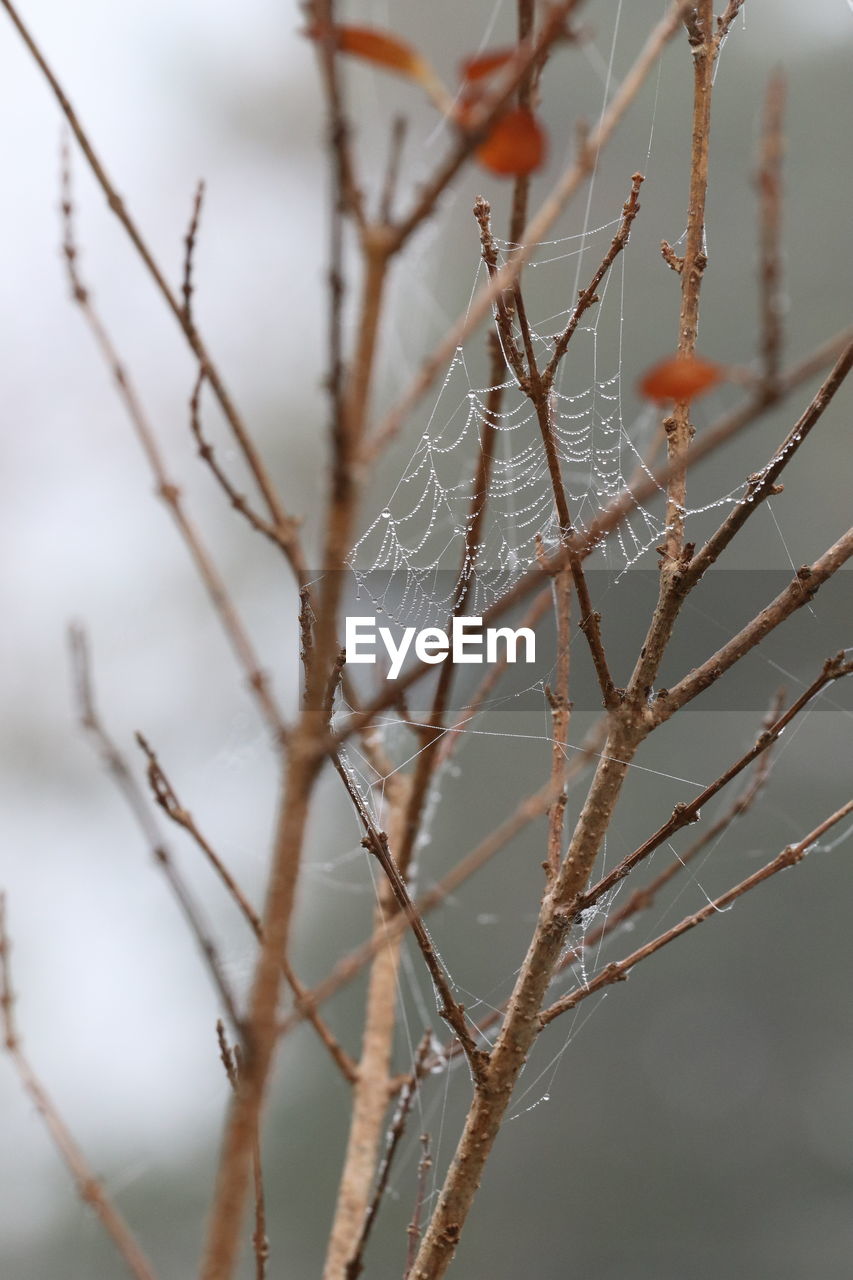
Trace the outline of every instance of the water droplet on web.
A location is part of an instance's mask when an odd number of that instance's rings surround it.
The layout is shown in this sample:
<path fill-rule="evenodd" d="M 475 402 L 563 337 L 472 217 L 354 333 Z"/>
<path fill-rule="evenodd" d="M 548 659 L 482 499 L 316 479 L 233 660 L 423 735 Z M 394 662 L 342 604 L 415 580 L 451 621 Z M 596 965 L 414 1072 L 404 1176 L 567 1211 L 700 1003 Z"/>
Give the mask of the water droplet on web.
<path fill-rule="evenodd" d="M 386 520 L 391 519 L 391 512 L 388 508 L 381 511 L 381 517 Z"/>

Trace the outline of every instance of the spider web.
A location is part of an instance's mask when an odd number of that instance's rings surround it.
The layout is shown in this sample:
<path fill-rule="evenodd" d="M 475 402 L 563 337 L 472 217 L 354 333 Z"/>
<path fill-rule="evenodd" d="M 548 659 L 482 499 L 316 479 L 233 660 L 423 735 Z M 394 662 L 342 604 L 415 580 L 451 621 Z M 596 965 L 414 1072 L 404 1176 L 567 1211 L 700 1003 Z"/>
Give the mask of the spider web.
<path fill-rule="evenodd" d="M 498 388 L 479 381 L 468 350 L 458 347 L 417 442 L 389 496 L 357 542 L 350 559 L 360 598 L 369 598 L 376 609 L 404 625 L 442 626 L 464 598 L 466 613 L 478 615 L 502 598 L 536 561 L 538 545 L 548 552 L 558 547 L 559 525 L 547 462 L 535 411 L 505 357 L 506 377 L 499 386 L 501 410 L 489 414 L 489 399 Z M 656 495 L 664 493 L 654 479 L 648 455 L 661 417 L 650 406 L 629 419 L 623 401 L 624 286 L 628 245 L 598 289 L 599 300 L 578 325 L 551 392 L 553 433 L 574 528 L 581 534 L 637 480 L 651 481 Z M 546 268 L 547 289 L 572 299 L 609 247 L 619 219 L 593 229 L 539 245 L 528 266 L 527 291 L 536 294 L 537 268 Z M 628 514 L 603 550 L 610 565 L 628 569 L 666 534 L 665 518 L 653 500 Z M 571 306 L 539 319 L 530 329 L 538 364 L 544 368 L 572 314 Z M 473 497 L 477 462 L 489 421 L 494 432 L 490 480 L 484 494 Z M 507 241 L 496 240 L 500 261 L 514 247 Z M 740 489 L 694 511 L 735 500 Z M 485 268 L 475 274 L 475 289 Z"/>

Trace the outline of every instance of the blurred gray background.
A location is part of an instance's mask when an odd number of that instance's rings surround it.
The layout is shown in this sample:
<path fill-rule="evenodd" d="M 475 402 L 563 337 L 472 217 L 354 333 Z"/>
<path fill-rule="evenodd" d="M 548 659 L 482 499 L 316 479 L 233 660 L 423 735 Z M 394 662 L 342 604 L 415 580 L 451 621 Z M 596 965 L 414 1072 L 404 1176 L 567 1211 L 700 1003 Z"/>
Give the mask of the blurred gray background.
<path fill-rule="evenodd" d="M 194 1274 L 227 1093 L 215 1047 L 216 1001 L 175 905 L 110 782 L 75 723 L 64 632 L 70 619 L 84 620 L 92 640 L 99 703 L 108 726 L 133 759 L 133 730 L 149 735 L 186 803 L 251 894 L 262 888 L 275 801 L 275 767 L 265 736 L 185 553 L 161 506 L 82 319 L 70 304 L 58 250 L 59 114 L 6 18 L 0 23 L 2 326 L 2 854 L 21 1035 L 49 1091 L 166 1278 Z M 853 1269 L 853 1012 L 850 1001 L 850 845 L 844 843 L 810 859 L 637 970 L 630 981 L 551 1029 L 529 1065 L 454 1266 L 459 1276 L 658 1280 L 747 1274 L 769 1280 L 843 1280 Z M 177 282 L 195 180 L 209 183 L 196 264 L 198 319 L 291 507 L 316 529 L 323 472 L 325 176 L 317 76 L 296 5 L 22 0 L 23 9 L 171 279 Z M 788 73 L 785 245 L 788 299 L 786 359 L 796 360 L 849 321 L 850 9 L 845 0 L 750 0 L 722 53 L 715 103 L 701 350 L 711 358 L 748 364 L 756 349 L 754 161 L 763 88 L 774 65 Z M 292 708 L 298 683 L 294 597 L 276 556 L 237 522 L 195 459 L 186 420 L 194 369 L 179 336 L 81 163 L 74 160 L 82 270 L 143 394 L 173 471 L 232 585 L 282 697 Z M 669 52 L 601 163 L 588 216 L 595 227 L 617 216 L 634 168 L 648 175 L 626 266 L 624 385 L 675 343 L 678 282 L 659 261 L 657 243 L 683 233 L 689 134 L 689 58 L 684 40 Z M 347 1093 L 307 1031 L 287 1041 L 276 1077 L 265 1146 L 274 1278 L 319 1276 L 346 1129 Z M 0 1275 L 11 1280 L 110 1278 L 124 1273 L 73 1189 L 6 1059 L 0 1062 Z M 784 737 L 763 800 L 641 925 L 650 937 L 754 869 L 850 795 L 851 718 L 833 692 Z M 506 190 L 479 170 L 468 170 L 398 269 L 377 397 L 387 405 L 466 302 L 478 263 L 469 206 L 481 190 L 502 207 Z M 538 823 L 435 917 L 433 934 L 468 1004 L 501 1000 L 521 959 L 539 894 L 543 831 Z M 726 568 L 784 568 L 816 557 L 850 523 L 850 399 L 838 400 L 786 480 L 786 493 L 756 519 Z M 421 874 L 430 883 L 546 775 L 545 714 L 517 713 L 466 747 L 445 787 Z M 354 821 L 330 779 L 320 793 L 293 948 L 297 971 L 312 982 L 367 931 L 374 892 Z M 608 840 L 611 864 L 752 742 L 756 713 L 694 711 L 649 743 Z M 596 117 L 611 46 L 616 79 L 630 64 L 659 3 L 586 4 L 587 48 L 561 51 L 543 81 L 553 157 L 534 194 L 544 194 L 571 146 L 576 116 Z M 421 1125 L 431 1131 L 438 1173 L 447 1163 L 470 1090 L 462 1072 L 429 1081 L 368 1257 L 368 1277 L 401 1275 Z M 346 18 L 390 26 L 424 48 L 449 79 L 458 56 L 511 38 L 513 4 L 364 3 L 347 6 Z M 441 155 L 446 140 L 414 88 L 359 66 L 348 74 L 366 174 L 380 173 L 391 111 L 411 116 L 406 179 L 418 179 Z M 698 494 L 725 493 L 766 458 L 812 393 L 805 387 L 698 476 Z M 236 986 L 251 975 L 253 941 L 193 849 L 174 838 L 174 849 L 211 918 Z M 421 416 L 377 475 L 364 522 L 383 504 L 424 425 Z M 417 1040 L 432 998 L 414 955 L 402 990 L 410 1036 Z M 328 1016 L 348 1048 L 356 1052 L 362 990 L 357 984 L 333 1003 Z M 699 429 L 739 396 L 728 387 L 696 409 Z M 554 230 L 555 237 L 583 229 L 584 196 Z M 540 317 L 566 305 L 538 275 Z M 640 931 L 614 939 L 608 959 L 636 946 Z M 208 427 L 237 469 L 214 412 Z M 781 673 L 758 664 L 769 697 Z"/>

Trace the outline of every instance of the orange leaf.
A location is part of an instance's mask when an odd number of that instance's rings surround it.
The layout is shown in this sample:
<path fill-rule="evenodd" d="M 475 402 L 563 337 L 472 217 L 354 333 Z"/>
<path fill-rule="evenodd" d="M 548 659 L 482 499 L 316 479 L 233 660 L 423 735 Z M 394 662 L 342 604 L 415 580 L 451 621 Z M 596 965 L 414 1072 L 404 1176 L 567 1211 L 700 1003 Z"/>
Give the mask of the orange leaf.
<path fill-rule="evenodd" d="M 389 33 L 372 28 L 344 25 L 337 25 L 332 28 L 335 46 L 337 50 L 363 59 L 423 83 L 431 83 L 434 77 L 426 60 L 413 48 Z M 306 33 L 311 38 L 317 40 L 324 39 L 329 29 L 315 23 Z"/>
<path fill-rule="evenodd" d="M 529 108 L 518 107 L 510 111 L 498 120 L 485 142 L 476 151 L 476 158 L 485 168 L 500 176 L 522 176 L 534 172 L 544 163 L 546 152 L 546 134 Z"/>
<path fill-rule="evenodd" d="M 485 78 L 514 60 L 518 51 L 516 47 L 500 50 L 496 50 L 469 58 L 461 62 L 459 70 L 460 80 L 471 82 Z"/>
<path fill-rule="evenodd" d="M 659 362 L 646 371 L 637 384 L 639 392 L 648 399 L 658 402 L 671 400 L 677 403 L 686 403 L 708 391 L 724 378 L 723 367 L 695 355 L 675 355 Z"/>

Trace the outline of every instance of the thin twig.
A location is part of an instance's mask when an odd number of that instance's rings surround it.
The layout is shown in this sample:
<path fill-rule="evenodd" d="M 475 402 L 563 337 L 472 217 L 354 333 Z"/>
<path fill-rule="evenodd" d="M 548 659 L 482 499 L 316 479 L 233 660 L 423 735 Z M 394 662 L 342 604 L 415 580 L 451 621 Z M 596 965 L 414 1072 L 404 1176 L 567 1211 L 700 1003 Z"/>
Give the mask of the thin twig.
<path fill-rule="evenodd" d="M 386 169 L 379 206 L 379 222 L 389 223 L 392 217 L 394 200 L 398 181 L 404 143 L 407 130 L 407 120 L 401 116 L 396 116 L 392 123 Z"/>
<path fill-rule="evenodd" d="M 255 1223 L 252 1240 L 255 1263 L 255 1280 L 265 1280 L 267 1263 L 270 1255 L 270 1246 L 266 1228 L 266 1202 L 263 1178 L 260 1138 L 257 1132 L 252 1152 L 253 1182 L 255 1205 Z M 216 1026 L 220 1055 L 227 1077 L 232 1089 L 236 1094 L 239 1088 L 240 1072 L 242 1061 L 242 1054 L 239 1045 L 229 1047 L 223 1023 L 219 1020 Z"/>
<path fill-rule="evenodd" d="M 202 366 L 232 431 L 263 496 L 274 522 L 283 530 L 292 531 L 294 561 L 298 562 L 300 557 L 295 524 L 284 510 L 274 485 L 243 421 L 198 331 L 167 281 L 122 198 L 117 191 L 68 97 L 47 61 L 43 52 L 22 20 L 11 0 L 0 0 L 32 57 L 47 81 L 69 125 L 110 208 L 124 228 L 152 280 L 178 323 L 188 343 Z"/>
<path fill-rule="evenodd" d="M 81 278 L 78 263 L 79 254 L 74 235 L 74 206 L 72 198 L 70 164 L 67 150 L 63 149 L 62 184 L 63 252 L 73 299 L 79 305 L 104 360 L 112 374 L 119 394 L 154 478 L 158 495 L 166 505 L 186 545 L 199 576 L 208 593 L 242 671 L 265 719 L 278 742 L 283 743 L 286 737 L 284 718 L 272 692 L 267 674 L 263 671 L 248 634 L 238 614 L 225 584 L 203 542 L 198 529 L 185 511 L 180 490 L 168 473 L 156 436 L 134 385 L 93 303 L 91 294 Z"/>
<path fill-rule="evenodd" d="M 763 501 L 780 492 L 777 480 L 818 424 L 853 367 L 853 340 L 851 340 L 834 365 L 808 406 L 763 467 L 748 478 L 746 491 L 741 499 L 704 545 L 693 557 L 682 576 L 682 583 L 688 590 L 718 558 Z"/>
<path fill-rule="evenodd" d="M 419 1085 L 424 1068 L 424 1064 L 432 1042 L 431 1032 L 427 1031 L 422 1038 L 416 1054 L 412 1070 L 401 1091 L 389 1134 L 384 1155 L 378 1171 L 374 1191 L 355 1250 L 345 1269 L 345 1280 L 358 1280 L 364 1269 L 364 1252 L 386 1191 L 394 1159 L 405 1131 L 407 1122 Z"/>
<path fill-rule="evenodd" d="M 568 570 L 563 570 L 553 578 L 552 592 L 557 646 L 555 684 L 553 688 L 546 686 L 545 693 L 551 711 L 552 733 L 550 787 L 552 798 L 548 813 L 548 831 L 545 869 L 550 884 L 556 879 L 561 859 L 566 806 L 568 801 L 567 776 L 568 746 L 572 704 L 569 700 L 570 678 L 570 621 L 571 585 Z"/>
<path fill-rule="evenodd" d="M 717 31 L 715 40 L 718 51 L 727 36 L 730 29 L 738 14 L 746 2 L 746 0 L 729 0 L 727 7 L 723 14 L 717 17 Z"/>
<path fill-rule="evenodd" d="M 430 1136 L 425 1132 L 420 1138 L 422 1154 L 418 1164 L 416 1193 L 411 1220 L 407 1228 L 408 1243 L 406 1265 L 403 1280 L 409 1280 L 422 1230 L 421 1220 L 426 1194 L 427 1183 L 432 1164 Z"/>
<path fill-rule="evenodd" d="M 621 220 L 610 246 L 586 288 L 582 290 L 565 328 L 556 341 L 551 359 L 542 374 L 544 389 L 548 391 L 580 321 L 586 311 L 599 301 L 597 290 L 615 260 L 627 245 L 634 220 L 640 208 L 639 194 L 644 178 L 640 172 L 633 174 L 631 192 L 623 207 Z"/>
<path fill-rule="evenodd" d="M 420 915 L 424 916 L 438 907 L 464 883 L 481 869 L 503 848 L 531 823 L 545 814 L 554 796 L 549 783 L 517 804 L 512 814 L 500 824 L 429 890 L 417 899 L 416 906 Z M 408 928 L 408 922 L 401 913 L 386 923 L 386 929 L 381 939 L 373 936 L 339 961 L 324 980 L 305 993 L 305 1007 L 319 1007 L 355 978 L 376 953 L 380 945 L 385 945 Z M 584 769 L 600 752 L 606 737 L 606 719 L 602 716 L 576 751 L 566 771 L 566 785 Z M 304 1014 L 296 1010 L 281 1024 L 281 1034 L 286 1035 L 296 1027 Z"/>
<path fill-rule="evenodd" d="M 5 894 L 0 893 L 0 1014 L 5 1048 L 15 1068 L 22 1086 L 45 1123 L 56 1148 L 71 1174 L 81 1200 L 92 1209 L 115 1245 L 127 1270 L 139 1280 L 156 1280 L 155 1273 L 128 1225 L 108 1197 L 102 1183 L 98 1180 L 38 1077 L 24 1052 L 14 1018 L 14 1000 L 10 970 L 10 945 L 5 916 Z"/>
<path fill-rule="evenodd" d="M 231 506 L 241 514 L 253 528 L 274 543 L 289 559 L 291 555 L 291 544 L 289 536 L 279 526 L 264 518 L 254 510 L 245 495 L 239 493 L 218 461 L 213 447 L 204 435 L 201 423 L 201 396 L 206 376 L 204 369 L 200 367 L 190 400 L 190 426 L 197 445 L 198 455 L 205 463 L 224 492 Z M 301 589 L 307 589 L 304 579 L 304 572 L 301 565 L 297 577 Z"/>
<path fill-rule="evenodd" d="M 137 732 L 136 739 L 147 760 L 147 776 L 154 799 L 170 819 L 188 833 L 210 864 L 259 941 L 263 942 L 263 927 L 260 917 L 231 873 L 199 828 L 191 813 L 182 805 L 157 756 L 144 736 Z M 312 1025 L 346 1080 L 352 1084 L 356 1076 L 356 1067 L 312 1004 L 305 1004 L 304 1017 Z M 306 990 L 295 974 L 287 957 L 282 957 L 282 969 L 286 980 L 294 993 L 297 1009 L 303 1010 Z"/>
<path fill-rule="evenodd" d="M 193 279 L 194 256 L 205 189 L 205 181 L 199 180 L 194 198 L 190 222 L 184 241 L 185 249 L 182 294 L 184 301 L 183 311 L 188 324 L 193 324 L 192 309 L 192 296 L 195 290 Z"/>
<path fill-rule="evenodd" d="M 667 691 L 661 691 L 648 712 L 651 726 L 661 723 L 714 683 L 772 631 L 800 608 L 809 603 L 817 592 L 853 555 L 853 527 L 810 566 L 803 566 L 797 572 L 791 584 L 714 654 Z"/>
<path fill-rule="evenodd" d="M 187 884 L 179 871 L 169 848 L 163 838 L 143 792 L 125 759 L 107 732 L 97 710 L 93 691 L 88 643 L 85 631 L 75 625 L 68 631 L 75 693 L 81 726 L 91 735 L 111 776 L 131 811 L 156 862 L 160 867 L 205 960 L 208 970 L 232 1025 L 239 1034 L 243 1035 L 243 1024 L 216 945 Z"/>
<path fill-rule="evenodd" d="M 783 119 L 787 84 L 782 73 L 777 70 L 771 77 L 766 91 L 759 164 L 755 180 L 759 198 L 760 291 L 762 324 L 761 341 L 762 377 L 765 388 L 775 388 L 779 372 L 782 353 L 782 316 L 783 312 L 781 251 L 782 167 L 784 152 Z"/>
<path fill-rule="evenodd" d="M 439 1013 L 456 1034 L 463 1047 L 475 1081 L 482 1078 L 488 1054 L 478 1047 L 470 1033 L 463 1008 L 454 998 L 447 975 L 389 848 L 386 834 L 376 827 L 342 762 L 337 761 L 336 767 L 365 829 L 364 845 L 377 859 L 389 882 L 395 899 L 410 925 L 433 982 L 437 994 L 440 998 Z"/>

